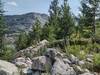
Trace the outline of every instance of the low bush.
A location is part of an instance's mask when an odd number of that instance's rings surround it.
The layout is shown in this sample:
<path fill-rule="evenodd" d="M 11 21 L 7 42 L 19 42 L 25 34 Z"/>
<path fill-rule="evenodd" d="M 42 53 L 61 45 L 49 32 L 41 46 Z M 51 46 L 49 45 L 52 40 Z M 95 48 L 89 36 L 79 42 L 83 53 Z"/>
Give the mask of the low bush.
<path fill-rule="evenodd" d="M 85 47 L 83 46 L 78 45 L 74 45 L 70 46 L 70 45 L 66 47 L 66 53 L 69 52 L 67 53 L 72 54 L 79 58 L 81 60 L 85 59 L 86 55 L 87 54 L 85 50 L 84 51 Z"/>
<path fill-rule="evenodd" d="M 100 53 L 95 53 L 94 55 L 93 62 L 94 66 L 94 70 L 100 70 Z"/>
<path fill-rule="evenodd" d="M 2 54 L 0 57 L 0 59 L 9 61 L 13 59 L 13 56 L 15 52 L 14 46 L 13 48 L 11 45 L 5 45 L 3 48 L 1 55 Z"/>

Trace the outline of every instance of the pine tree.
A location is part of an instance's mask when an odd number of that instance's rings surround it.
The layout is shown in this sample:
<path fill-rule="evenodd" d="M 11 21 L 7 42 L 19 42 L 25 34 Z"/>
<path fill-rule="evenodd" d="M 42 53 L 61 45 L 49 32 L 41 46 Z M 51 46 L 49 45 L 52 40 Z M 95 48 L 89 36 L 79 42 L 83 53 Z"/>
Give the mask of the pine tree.
<path fill-rule="evenodd" d="M 57 39 L 59 37 L 57 35 L 60 30 L 60 26 L 59 28 L 60 23 L 61 11 L 60 7 L 59 6 L 59 1 L 57 0 L 53 0 L 51 3 L 49 11 L 49 16 L 50 14 L 48 24 L 49 29 L 48 27 L 49 31 L 48 33 L 51 33 L 49 34 L 53 36 L 49 36 L 49 37 L 53 39 Z M 50 30 L 51 30 L 51 31 L 50 32 Z"/>
<path fill-rule="evenodd" d="M 10 61 L 13 59 L 13 55 L 17 52 L 16 51 L 14 47 L 10 45 L 4 44 L 2 50 L 3 50 L 2 55 L 1 57 L 0 55 L 0 59 Z"/>
<path fill-rule="evenodd" d="M 49 41 L 51 41 L 55 40 L 56 34 L 53 32 L 55 31 L 53 26 L 48 25 L 48 23 L 47 23 L 43 26 L 42 31 L 42 37 L 41 35 L 42 40 L 45 39 Z"/>
<path fill-rule="evenodd" d="M 39 18 L 37 18 L 34 25 L 33 24 L 32 31 L 31 30 L 30 34 L 31 43 L 36 43 L 40 42 L 41 38 L 42 31 L 41 22 L 37 19 Z"/>
<path fill-rule="evenodd" d="M 30 45 L 29 42 L 29 35 L 25 32 L 21 32 L 19 36 L 18 37 L 17 41 L 16 42 L 16 46 L 17 50 L 21 50 L 29 46 Z"/>
<path fill-rule="evenodd" d="M 81 27 L 79 28 L 82 28 L 83 34 L 84 32 L 88 33 L 86 32 L 90 33 L 88 35 L 90 34 L 90 36 L 88 36 L 94 38 L 95 37 L 96 27 L 96 19 L 98 16 L 99 14 L 100 16 L 100 9 L 99 11 L 100 4 L 100 0 L 82 0 L 81 2 L 81 6 L 82 6 L 80 10 L 81 10 L 80 19 L 79 23 Z"/>
<path fill-rule="evenodd" d="M 5 30 L 5 28 L 4 17 L 3 18 L 4 14 L 3 6 L 1 0 L 0 1 L 0 49 L 2 46 L 2 40 L 4 36 L 6 28 Z"/>
<path fill-rule="evenodd" d="M 6 26 L 4 20 L 4 16 L 3 18 L 4 14 L 3 5 L 1 0 L 0 1 L 0 57 L 2 57 L 3 52 L 4 52 L 2 48 L 3 48 L 3 40 L 6 30 Z"/>
<path fill-rule="evenodd" d="M 43 27 L 46 28 L 42 30 L 46 32 L 45 34 L 46 38 L 47 38 L 51 41 L 55 40 L 56 39 L 63 39 L 67 37 L 71 37 L 69 36 L 73 33 L 74 25 L 74 20 L 72 15 L 70 11 L 70 8 L 67 2 L 67 0 L 64 0 L 64 2 L 62 6 L 60 8 L 59 3 L 59 1 L 57 0 L 53 0 L 51 3 L 49 11 L 49 15 L 50 13 L 48 24 L 47 22 L 46 26 Z"/>
<path fill-rule="evenodd" d="M 69 0 L 64 0 L 64 2 L 62 6 L 62 15 L 60 27 L 61 28 L 60 33 L 61 33 L 60 37 L 62 38 L 66 38 L 70 37 L 74 30 L 75 22 L 74 24 L 74 19 L 71 12 L 70 13 L 70 8 L 67 2 Z"/>

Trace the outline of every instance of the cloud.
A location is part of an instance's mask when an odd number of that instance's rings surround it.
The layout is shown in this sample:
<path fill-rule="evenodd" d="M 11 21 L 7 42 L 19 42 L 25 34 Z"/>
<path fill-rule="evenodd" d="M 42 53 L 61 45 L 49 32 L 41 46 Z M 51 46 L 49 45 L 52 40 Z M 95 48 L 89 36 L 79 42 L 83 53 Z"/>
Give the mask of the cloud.
<path fill-rule="evenodd" d="M 17 7 L 19 5 L 15 2 L 13 1 L 11 2 L 7 2 L 7 4 L 13 6 Z"/>

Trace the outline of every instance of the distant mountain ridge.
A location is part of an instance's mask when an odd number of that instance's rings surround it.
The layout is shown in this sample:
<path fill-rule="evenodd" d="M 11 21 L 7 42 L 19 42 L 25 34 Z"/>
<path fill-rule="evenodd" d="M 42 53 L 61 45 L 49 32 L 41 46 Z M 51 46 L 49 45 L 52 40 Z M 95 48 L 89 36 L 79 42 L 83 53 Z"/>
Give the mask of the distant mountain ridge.
<path fill-rule="evenodd" d="M 8 33 L 17 33 L 21 31 L 29 31 L 32 27 L 34 24 L 36 20 L 37 17 L 39 20 L 42 24 L 42 25 L 46 23 L 44 22 L 47 22 L 48 18 L 48 15 L 39 13 L 31 12 L 32 13 L 28 13 L 20 15 L 6 15 L 5 18 L 6 24 L 9 30 L 8 29 Z"/>

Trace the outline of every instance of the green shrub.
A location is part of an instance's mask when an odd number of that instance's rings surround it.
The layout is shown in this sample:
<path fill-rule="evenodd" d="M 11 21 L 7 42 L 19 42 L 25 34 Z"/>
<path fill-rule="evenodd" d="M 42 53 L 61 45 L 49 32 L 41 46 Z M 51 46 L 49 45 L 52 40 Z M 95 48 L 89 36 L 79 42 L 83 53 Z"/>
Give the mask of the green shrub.
<path fill-rule="evenodd" d="M 86 55 L 87 55 L 87 51 L 85 47 L 86 46 L 78 45 L 72 45 L 70 46 L 70 45 L 66 47 L 66 49 L 65 47 L 66 53 L 72 54 L 79 58 L 81 60 L 85 59 Z"/>
<path fill-rule="evenodd" d="M 12 60 L 13 56 L 15 52 L 14 46 L 13 48 L 11 45 L 5 45 L 3 48 L 1 55 L 2 54 L 0 57 L 0 59 L 9 61 Z"/>
<path fill-rule="evenodd" d="M 80 51 L 80 54 L 76 56 L 81 60 L 84 60 L 86 57 L 87 53 L 84 51 Z"/>
<path fill-rule="evenodd" d="M 69 52 L 67 53 L 72 54 L 76 56 L 79 55 L 80 49 L 80 47 L 78 45 L 76 48 L 76 45 L 70 46 L 70 45 L 66 47 L 66 53 Z"/>
<path fill-rule="evenodd" d="M 100 52 L 100 44 L 94 43 L 94 52 L 98 52 L 96 53 Z"/>
<path fill-rule="evenodd" d="M 94 67 L 94 69 L 96 69 L 100 70 L 100 53 L 95 53 L 94 56 L 93 60 L 94 62 L 93 61 Z"/>
<path fill-rule="evenodd" d="M 90 43 L 85 46 L 84 50 L 86 53 L 90 53 L 91 50 L 92 52 L 93 45 Z"/>

